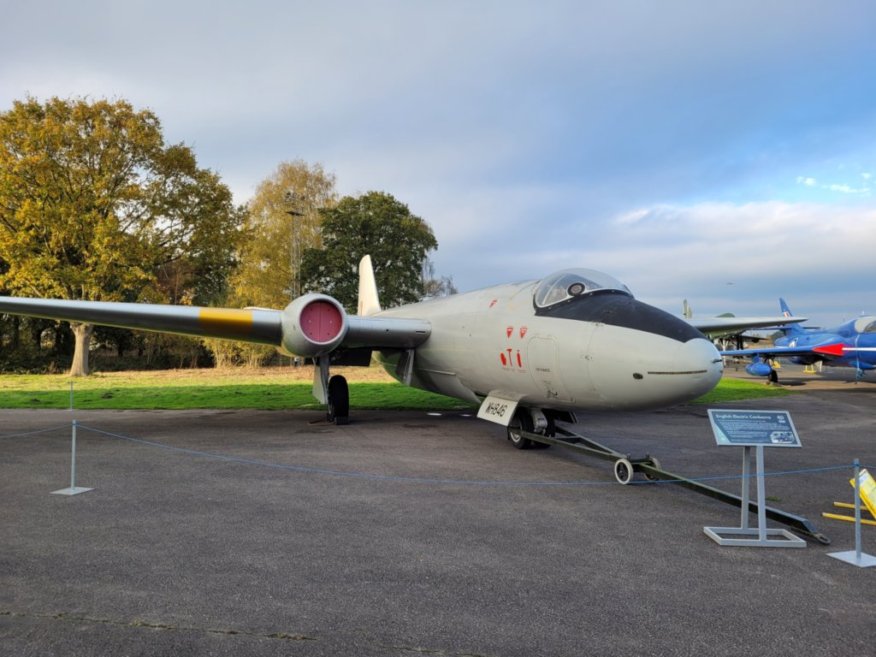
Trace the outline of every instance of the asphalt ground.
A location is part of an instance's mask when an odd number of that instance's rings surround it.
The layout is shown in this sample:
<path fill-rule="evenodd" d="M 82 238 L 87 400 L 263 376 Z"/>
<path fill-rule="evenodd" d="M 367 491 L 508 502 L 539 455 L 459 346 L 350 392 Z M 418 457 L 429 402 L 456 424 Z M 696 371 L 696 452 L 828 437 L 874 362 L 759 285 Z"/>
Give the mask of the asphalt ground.
<path fill-rule="evenodd" d="M 324 424 L 316 412 L 194 411 L 0 411 L 0 655 L 601 655 L 876 655 L 876 568 L 861 569 L 827 556 L 854 548 L 853 525 L 820 518 L 834 500 L 851 501 L 850 466 L 854 458 L 876 466 L 876 384 L 793 384 L 805 391 L 782 399 L 721 405 L 726 408 L 789 409 L 804 448 L 766 450 L 767 472 L 794 472 L 766 479 L 769 504 L 808 518 L 833 540 L 829 547 L 809 540 L 805 549 L 721 547 L 704 535 L 703 526 L 739 526 L 739 510 L 668 484 L 618 485 L 609 464 L 558 449 L 513 450 L 501 428 L 458 414 L 431 415 L 421 412 L 360 412 L 343 428 Z M 704 407 L 690 404 L 652 413 L 583 416 L 577 430 L 633 455 L 653 454 L 669 470 L 696 477 L 740 475 L 742 449 L 716 446 Z M 72 498 L 49 494 L 69 485 L 71 419 L 78 422 L 77 485 L 95 489 Z M 863 527 L 864 553 L 876 555 L 876 527 Z M 709 482 L 738 493 L 738 479 Z M 150 442 L 133 442 L 95 430 Z"/>

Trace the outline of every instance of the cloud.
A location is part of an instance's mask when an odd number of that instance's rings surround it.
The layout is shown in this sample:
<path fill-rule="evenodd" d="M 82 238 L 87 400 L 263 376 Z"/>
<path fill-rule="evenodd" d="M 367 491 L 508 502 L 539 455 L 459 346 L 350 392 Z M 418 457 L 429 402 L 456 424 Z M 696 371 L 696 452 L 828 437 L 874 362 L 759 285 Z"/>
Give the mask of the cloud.
<path fill-rule="evenodd" d="M 876 129 L 876 78 L 862 77 L 855 63 L 876 58 L 871 29 L 876 10 L 867 0 L 850 0 L 842 14 L 816 0 L 646 4 L 632 0 L 596 4 L 554 0 L 543 3 L 450 1 L 439 3 L 252 0 L 246 3 L 85 1 L 11 4 L 4 16 L 9 29 L 0 43 L 0 107 L 30 94 L 123 97 L 157 112 L 169 141 L 191 143 L 201 164 L 219 172 L 242 203 L 281 161 L 301 158 L 335 172 L 342 194 L 379 189 L 393 194 L 432 225 L 441 246 L 435 257 L 439 275 L 452 275 L 461 289 L 542 275 L 562 267 L 591 266 L 619 276 L 644 298 L 676 306 L 676 297 L 700 298 L 697 310 L 771 299 L 775 291 L 835 304 L 843 289 L 865 301 L 862 253 L 874 251 L 871 186 Z"/>
<path fill-rule="evenodd" d="M 815 188 L 832 192 L 848 195 L 869 196 L 872 192 L 869 173 L 860 173 L 861 185 L 856 187 L 846 183 L 825 183 L 819 184 L 815 177 L 810 177 L 798 176 L 796 180 L 798 184 L 802 185 L 809 188 Z"/>
<path fill-rule="evenodd" d="M 705 203 L 687 206 L 666 205 L 645 208 L 619 215 L 612 224 L 619 230 L 613 235 L 614 246 L 602 246 L 597 258 L 625 275 L 625 280 L 639 295 L 672 308 L 682 294 L 696 303 L 699 312 L 749 311 L 771 312 L 777 296 L 784 295 L 795 300 L 799 307 L 818 311 L 833 319 L 867 306 L 876 314 L 876 290 L 872 285 L 872 254 L 876 245 L 876 208 L 775 202 L 741 204 Z"/>

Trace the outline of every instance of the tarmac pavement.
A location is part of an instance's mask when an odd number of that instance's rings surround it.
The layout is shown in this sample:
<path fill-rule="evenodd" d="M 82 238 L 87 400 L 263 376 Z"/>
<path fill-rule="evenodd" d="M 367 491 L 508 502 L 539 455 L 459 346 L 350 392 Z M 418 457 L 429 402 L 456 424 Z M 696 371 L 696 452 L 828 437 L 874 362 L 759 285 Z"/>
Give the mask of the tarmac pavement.
<path fill-rule="evenodd" d="M 507 444 L 503 429 L 459 414 L 357 412 L 349 426 L 326 425 L 315 412 L 199 411 L 0 411 L 0 655 L 527 655 L 825 655 L 876 655 L 876 568 L 857 568 L 826 555 L 854 548 L 852 525 L 820 518 L 834 500 L 851 501 L 850 469 L 809 471 L 851 464 L 856 457 L 876 470 L 876 384 L 837 384 L 784 398 L 722 405 L 727 408 L 789 409 L 804 448 L 766 450 L 767 472 L 794 471 L 766 479 L 769 504 L 808 518 L 833 540 L 829 547 L 808 540 L 806 549 L 720 547 L 703 534 L 703 526 L 739 526 L 739 510 L 668 484 L 621 486 L 614 481 L 610 463 L 583 458 L 560 448 L 520 451 Z M 653 413 L 583 416 L 577 430 L 634 456 L 656 455 L 666 469 L 692 476 L 739 475 L 742 449 L 715 445 L 704 406 L 684 405 Z M 78 422 L 77 484 L 95 489 L 72 498 L 49 494 L 69 485 L 71 419 Z M 864 553 L 876 554 L 876 527 L 863 527 Z M 709 482 L 738 494 L 738 479 Z"/>

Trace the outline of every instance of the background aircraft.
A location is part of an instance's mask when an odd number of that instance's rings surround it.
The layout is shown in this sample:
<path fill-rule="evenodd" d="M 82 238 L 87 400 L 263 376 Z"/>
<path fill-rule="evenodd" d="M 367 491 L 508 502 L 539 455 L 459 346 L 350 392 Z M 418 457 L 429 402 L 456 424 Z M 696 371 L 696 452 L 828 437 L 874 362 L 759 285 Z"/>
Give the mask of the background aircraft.
<path fill-rule="evenodd" d="M 734 341 L 738 349 L 742 349 L 742 340 L 748 340 L 756 342 L 762 340 L 762 336 L 749 334 L 745 331 L 752 329 L 770 330 L 790 324 L 805 322 L 807 317 L 795 317 L 788 314 L 773 316 L 761 316 L 737 317 L 731 313 L 725 313 L 717 316 L 704 318 L 694 318 L 692 309 L 686 298 L 683 302 L 683 317 L 695 325 L 705 334 L 714 340 L 720 339 L 722 345 L 730 341 Z"/>
<path fill-rule="evenodd" d="M 541 280 L 498 286 L 381 311 L 370 256 L 360 262 L 358 314 L 349 316 L 338 301 L 326 295 L 309 293 L 293 300 L 284 310 L 213 308 L 0 297 L 0 312 L 129 328 L 249 341 L 274 345 L 283 352 L 315 360 L 314 395 L 328 406 L 328 419 L 345 424 L 348 416 L 348 389 L 343 376 L 330 376 L 331 363 L 368 364 L 373 351 L 391 374 L 405 384 L 480 404 L 479 417 L 509 427 L 509 437 L 518 448 L 530 443 L 515 428 L 551 436 L 557 421 L 574 421 L 574 410 L 648 409 L 692 400 L 712 389 L 722 376 L 723 362 L 715 347 L 694 325 L 635 299 L 627 286 L 601 272 L 584 269 L 563 270 Z"/>
<path fill-rule="evenodd" d="M 785 357 L 798 364 L 808 365 L 819 364 L 855 368 L 857 381 L 862 378 L 865 371 L 876 369 L 876 316 L 864 316 L 830 329 L 810 329 L 796 325 L 781 329 L 784 335 L 776 339 L 773 346 L 722 351 L 722 355 L 737 356 L 752 356 L 752 362 L 746 369 L 750 374 L 758 376 L 769 376 L 771 367 L 765 360 L 772 358 Z M 786 316 L 793 317 L 785 299 L 780 299 L 780 308 Z"/>

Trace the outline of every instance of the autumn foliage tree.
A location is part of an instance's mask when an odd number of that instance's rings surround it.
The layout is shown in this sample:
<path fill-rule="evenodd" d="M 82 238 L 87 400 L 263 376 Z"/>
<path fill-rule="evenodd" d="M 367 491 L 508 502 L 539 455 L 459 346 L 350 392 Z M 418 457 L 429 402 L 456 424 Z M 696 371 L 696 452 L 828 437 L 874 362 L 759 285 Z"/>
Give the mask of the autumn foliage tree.
<path fill-rule="evenodd" d="M 300 272 L 301 258 L 304 250 L 321 245 L 321 210 L 336 204 L 335 177 L 319 164 L 309 164 L 301 160 L 280 163 L 272 174 L 261 182 L 246 208 L 237 266 L 231 280 L 227 304 L 235 306 L 252 306 L 282 309 L 300 292 Z M 211 339 L 206 342 L 218 365 L 239 362 L 257 365 L 274 356 L 277 350 L 268 346 Z"/>
<path fill-rule="evenodd" d="M 159 120 L 150 110 L 135 110 L 127 101 L 49 99 L 45 104 L 31 98 L 15 102 L 11 110 L 0 114 L 0 260 L 6 264 L 0 272 L 0 288 L 19 295 L 56 297 L 79 300 L 204 302 L 219 294 L 231 265 L 241 214 L 233 205 L 231 193 L 213 172 L 198 167 L 193 153 L 185 144 L 165 145 Z M 76 341 L 72 374 L 87 374 L 91 325 L 73 325 Z"/>
<path fill-rule="evenodd" d="M 325 171 L 320 164 L 311 165 L 299 160 L 281 163 L 271 175 L 260 183 L 254 196 L 248 204 L 244 227 L 244 239 L 241 245 L 239 265 L 232 279 L 235 300 L 240 304 L 277 308 L 284 308 L 300 291 L 300 268 L 302 255 L 308 248 L 318 248 L 321 244 L 321 210 L 333 207 L 337 201 L 334 175 Z"/>

